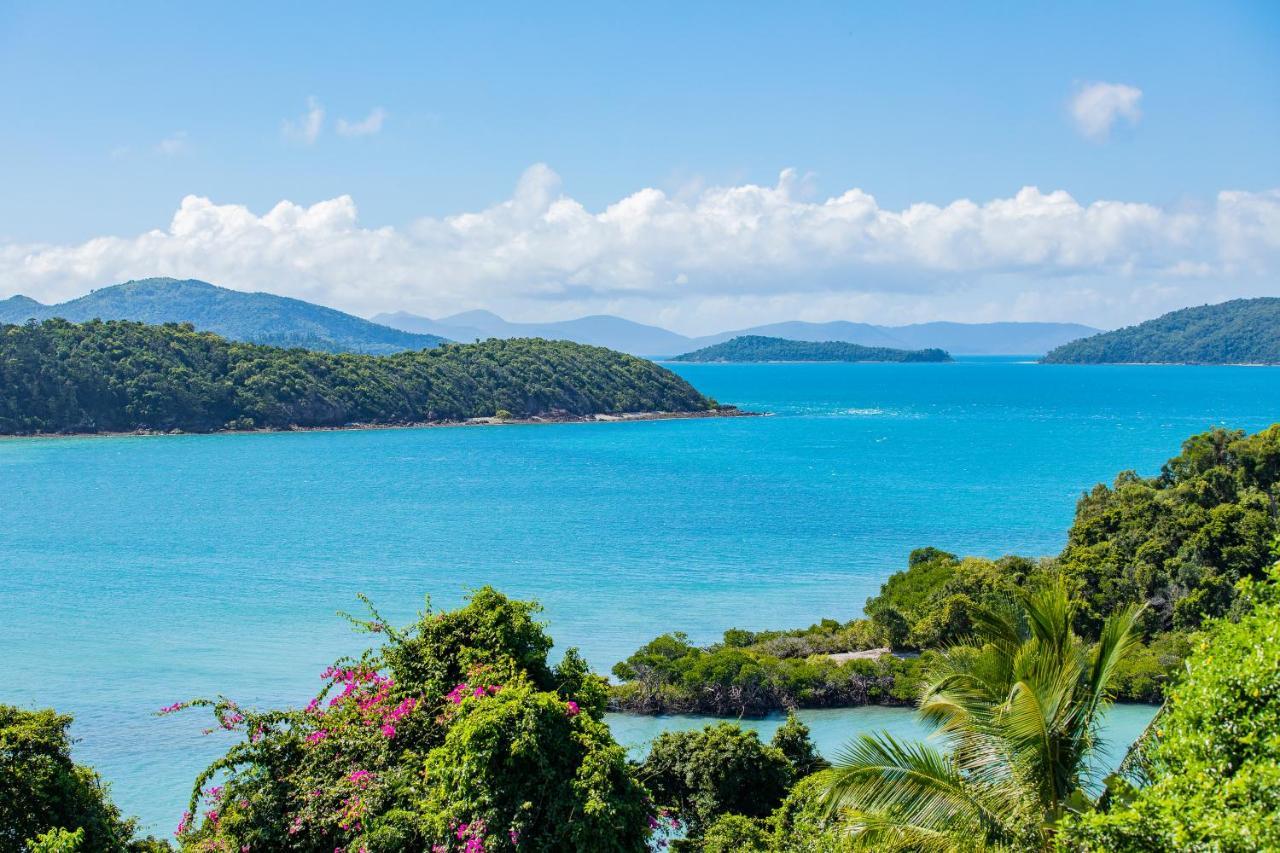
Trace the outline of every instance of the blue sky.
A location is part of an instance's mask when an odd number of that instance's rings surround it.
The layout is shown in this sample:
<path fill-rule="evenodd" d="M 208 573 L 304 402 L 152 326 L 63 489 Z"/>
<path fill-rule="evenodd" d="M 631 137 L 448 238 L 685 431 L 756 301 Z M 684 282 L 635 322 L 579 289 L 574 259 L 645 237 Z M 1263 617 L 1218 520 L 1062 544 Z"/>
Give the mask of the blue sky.
<path fill-rule="evenodd" d="M 719 318 L 872 319 L 991 318 L 1001 310 L 1015 319 L 1129 320 L 1187 302 L 1274 289 L 1277 248 L 1272 193 L 1280 182 L 1280 6 L 1274 3 L 1046 4 L 470 4 L 384 6 L 373 13 L 325 4 L 9 4 L 0 5 L 0 292 L 61 299 L 120 276 L 188 272 L 238 287 L 272 289 L 363 313 L 400 307 L 432 314 L 483 306 L 530 319 L 603 309 L 698 331 Z M 970 256 L 964 244 L 943 257 L 920 236 L 871 252 L 866 230 L 834 247 L 804 206 L 861 189 L 881 211 L 1015 199 L 1023 187 L 1065 192 L 1086 211 L 1094 201 L 1147 206 L 1166 220 L 1125 234 L 1122 248 L 1082 260 L 1079 246 L 1111 241 L 1112 232 L 1041 236 L 1056 248 Z M 188 195 L 208 200 L 213 212 L 197 218 L 223 235 L 242 207 L 259 218 L 286 199 L 300 208 L 351 197 L 326 226 L 366 234 L 341 264 L 314 247 L 279 267 L 236 265 L 166 243 L 150 264 L 140 235 L 175 228 L 175 213 Z M 744 269 L 696 258 L 655 221 L 681 213 L 685 231 L 698 233 L 725 199 L 716 189 L 773 188 L 756 243 L 779 246 Z M 684 208 L 628 226 L 645 239 L 575 227 L 551 241 L 554 200 L 565 197 L 594 216 L 650 187 Z M 452 218 L 510 207 L 522 177 L 536 208 L 524 225 L 504 219 L 504 237 L 465 243 Z M 1223 217 L 1222 191 L 1248 192 L 1245 224 L 1209 245 L 1192 232 Z M 717 220 L 704 231 L 708 255 L 741 253 L 723 234 L 741 226 Z M 1097 83 L 1105 89 L 1093 124 L 1073 113 L 1073 99 Z M 85 244 L 104 235 L 126 241 L 104 259 Z M 541 252 L 511 261 L 533 234 L 550 242 Z M 776 198 L 783 169 L 796 170 L 780 207 Z M 226 242 L 227 252 L 257 245 L 250 237 Z M 981 238 L 998 247 L 1016 228 Z M 600 251 L 582 257 L 580 241 L 594 240 Z M 309 137 L 304 114 L 323 113 Z M 486 274 L 494 256 L 510 262 Z"/>

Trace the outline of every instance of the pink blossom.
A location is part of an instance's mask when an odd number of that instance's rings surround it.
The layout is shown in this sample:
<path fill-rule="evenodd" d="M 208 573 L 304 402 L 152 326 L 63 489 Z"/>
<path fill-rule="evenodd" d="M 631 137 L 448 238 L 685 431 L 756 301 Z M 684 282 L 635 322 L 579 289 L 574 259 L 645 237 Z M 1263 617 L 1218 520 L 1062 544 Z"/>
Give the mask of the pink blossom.
<path fill-rule="evenodd" d="M 513 828 L 514 829 L 509 829 L 509 837 L 510 841 L 513 846 L 518 846 L 519 844 L 520 835 L 519 831 Z"/>
<path fill-rule="evenodd" d="M 580 712 L 579 705 L 574 701 L 568 701 L 566 704 L 566 712 L 569 717 L 576 717 Z"/>
<path fill-rule="evenodd" d="M 328 731 L 322 729 L 311 732 L 307 735 L 305 739 L 312 744 L 318 743 L 328 737 Z"/>
<path fill-rule="evenodd" d="M 174 835 L 179 836 L 187 830 L 191 826 L 192 815 L 190 811 L 185 811 L 176 828 Z"/>
<path fill-rule="evenodd" d="M 288 829 L 289 834 L 296 834 L 301 831 L 303 824 L 303 817 L 298 814 L 291 823 Z"/>
<path fill-rule="evenodd" d="M 390 723 L 386 723 L 381 728 L 381 733 L 389 739 L 394 738 L 396 733 L 396 730 L 394 725 Z"/>
<path fill-rule="evenodd" d="M 456 837 L 460 840 L 466 837 L 469 828 L 469 824 L 464 824 L 459 825 L 456 831 Z"/>
<path fill-rule="evenodd" d="M 367 770 L 360 769 L 352 772 L 348 777 L 348 781 L 354 784 L 362 786 L 368 784 L 372 778 L 372 774 Z"/>
<path fill-rule="evenodd" d="M 178 702 L 171 705 L 159 709 L 158 713 L 163 715 L 173 713 L 184 708 L 184 703 Z"/>

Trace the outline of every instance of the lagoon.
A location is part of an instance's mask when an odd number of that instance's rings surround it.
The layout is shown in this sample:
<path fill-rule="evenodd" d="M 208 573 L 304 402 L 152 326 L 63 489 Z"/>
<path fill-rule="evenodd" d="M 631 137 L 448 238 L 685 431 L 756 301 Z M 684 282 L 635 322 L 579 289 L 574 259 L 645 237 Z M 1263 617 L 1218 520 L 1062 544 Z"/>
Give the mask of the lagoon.
<path fill-rule="evenodd" d="M 1187 435 L 1217 424 L 1254 431 L 1280 418 L 1280 370 L 1227 367 L 1044 366 L 1006 357 L 917 365 L 879 364 L 670 365 L 706 393 L 772 417 L 536 426 L 225 435 L 0 440 L 0 642 L 7 668 L 0 701 L 75 713 L 76 759 L 92 763 L 113 783 L 116 800 L 156 833 L 172 831 L 196 772 L 227 744 L 194 712 L 157 719 L 151 712 L 177 700 L 222 692 L 246 704 L 304 703 L 330 660 L 363 647 L 334 611 L 354 608 L 363 591 L 394 621 L 407 622 L 429 593 L 435 606 L 454 607 L 469 588 L 484 584 L 541 601 L 559 648 L 576 644 L 601 673 L 656 633 L 678 629 L 707 642 L 731 626 L 755 629 L 802 626 L 822 617 L 852 618 L 889 573 L 904 567 L 909 550 L 929 544 L 962 554 L 1049 554 L 1061 549 L 1080 492 L 1128 467 L 1153 475 Z M 880 712 L 912 724 L 904 711 L 854 709 L 823 717 L 823 749 Z M 623 743 L 646 738 L 653 720 L 616 722 Z"/>

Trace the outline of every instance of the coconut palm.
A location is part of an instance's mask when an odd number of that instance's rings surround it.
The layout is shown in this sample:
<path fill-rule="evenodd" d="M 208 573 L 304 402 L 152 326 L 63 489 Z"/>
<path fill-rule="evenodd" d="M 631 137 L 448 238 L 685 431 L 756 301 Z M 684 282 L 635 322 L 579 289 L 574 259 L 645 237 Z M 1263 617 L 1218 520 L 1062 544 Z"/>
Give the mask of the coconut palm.
<path fill-rule="evenodd" d="M 1138 640 L 1134 625 L 1141 609 L 1129 607 L 1108 619 L 1096 644 L 1090 647 L 1071 631 L 1072 604 L 1065 585 L 1059 580 L 1024 595 L 1017 605 L 979 614 L 971 640 L 947 650 L 931 672 L 918 709 L 921 717 L 936 728 L 937 745 L 899 741 L 886 733 L 864 736 L 848 745 L 826 775 L 828 807 L 845 822 L 855 847 L 882 850 L 1038 850 L 1052 844 L 1053 826 L 1069 804 L 1082 805 L 1095 784 L 1100 716 L 1110 704 L 1117 667 Z"/>

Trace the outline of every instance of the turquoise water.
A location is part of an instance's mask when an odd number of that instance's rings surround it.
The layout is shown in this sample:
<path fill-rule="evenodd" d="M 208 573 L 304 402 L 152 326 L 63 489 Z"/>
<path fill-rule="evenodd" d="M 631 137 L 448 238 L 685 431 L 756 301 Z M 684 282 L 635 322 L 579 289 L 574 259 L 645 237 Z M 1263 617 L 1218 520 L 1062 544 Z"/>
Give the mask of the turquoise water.
<path fill-rule="evenodd" d="M 299 702 L 317 687 L 325 663 L 360 646 L 335 613 L 365 591 L 394 619 L 407 622 L 428 592 L 437 606 L 456 606 L 467 588 L 486 583 L 542 602 L 559 646 L 578 645 L 600 672 L 656 633 L 677 628 L 708 641 L 725 629 L 802 626 L 824 616 L 849 619 L 915 546 L 933 545 L 965 554 L 1049 554 L 1061 548 L 1079 492 L 1127 467 L 1153 474 L 1187 434 L 1218 424 L 1254 430 L 1280 418 L 1280 370 L 1240 368 L 1039 366 L 1010 359 L 975 359 L 947 365 L 679 365 L 675 369 L 719 400 L 776 413 L 763 418 L 543 426 L 238 435 L 0 440 L 0 644 L 7 669 L 0 702 L 56 707 L 76 715 L 77 758 L 94 763 L 113 784 L 119 802 L 159 833 L 172 829 L 196 771 L 226 745 L 196 715 L 154 718 L 150 711 L 177 700 L 221 691 L 249 704 Z"/>

